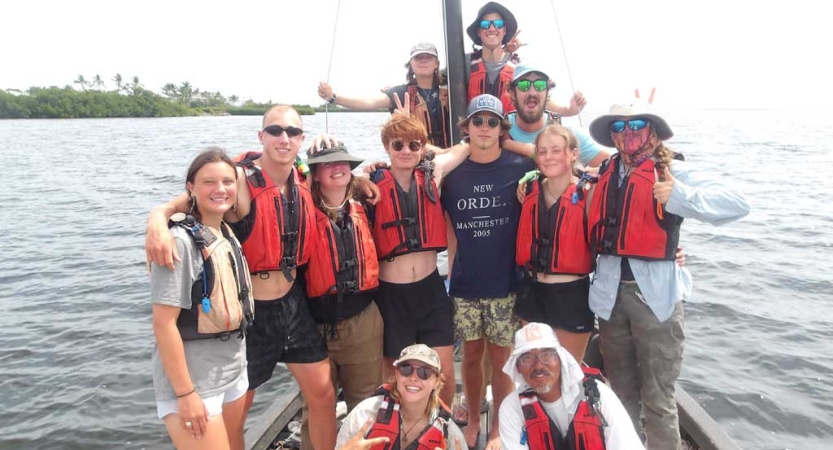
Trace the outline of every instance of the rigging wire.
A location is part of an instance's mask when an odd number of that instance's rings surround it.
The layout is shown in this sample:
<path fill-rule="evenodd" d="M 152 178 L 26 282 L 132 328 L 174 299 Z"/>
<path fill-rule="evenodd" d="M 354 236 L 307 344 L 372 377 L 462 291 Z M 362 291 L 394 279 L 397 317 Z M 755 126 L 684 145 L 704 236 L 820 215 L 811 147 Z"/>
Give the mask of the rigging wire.
<path fill-rule="evenodd" d="M 333 30 L 333 35 L 332 39 L 331 50 L 328 67 L 326 82 L 329 85 L 335 45 L 336 40 L 338 20 L 340 8 L 340 0 L 338 0 L 337 5 Z M 328 119 L 329 99 L 325 103 L 325 133 L 329 135 Z"/>
<path fill-rule="evenodd" d="M 574 94 L 575 94 L 575 84 L 574 84 L 570 67 L 563 38 L 561 34 L 561 31 L 554 3 L 554 0 L 550 1 L 557 31 L 562 50 L 562 52 L 565 62 L 566 68 L 571 86 Z M 577 115 L 579 121 L 579 125 L 583 127 L 582 121 L 580 112 Z"/>

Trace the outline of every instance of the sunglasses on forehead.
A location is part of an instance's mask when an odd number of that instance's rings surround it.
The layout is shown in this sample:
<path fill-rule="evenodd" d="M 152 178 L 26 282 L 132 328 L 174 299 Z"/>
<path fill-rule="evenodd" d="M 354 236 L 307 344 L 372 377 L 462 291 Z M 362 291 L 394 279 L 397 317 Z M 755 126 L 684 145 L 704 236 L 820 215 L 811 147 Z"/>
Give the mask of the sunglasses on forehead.
<path fill-rule="evenodd" d="M 610 127 L 610 131 L 613 133 L 622 133 L 626 127 L 634 131 L 638 131 L 644 129 L 650 122 L 644 119 L 632 119 L 627 121 L 617 121 L 611 122 Z"/>
<path fill-rule="evenodd" d="M 476 127 L 480 127 L 487 121 L 489 128 L 494 128 L 500 125 L 500 119 L 493 117 L 489 117 L 488 120 L 481 116 L 477 116 L 472 119 L 472 124 Z"/>
<path fill-rule="evenodd" d="M 277 137 L 286 132 L 287 136 L 291 138 L 297 137 L 303 134 L 303 130 L 299 128 L 291 126 L 284 127 L 277 125 L 269 125 L 263 129 L 263 131 L 273 136 Z"/>
<path fill-rule="evenodd" d="M 549 80 L 541 79 L 533 81 L 524 79 L 517 82 L 516 85 L 519 90 L 523 92 L 529 91 L 532 86 L 537 91 L 542 92 L 548 89 Z"/>
<path fill-rule="evenodd" d="M 488 30 L 492 24 L 493 26 L 494 24 L 495 29 L 502 29 L 505 25 L 505 21 L 501 19 L 498 19 L 494 20 L 481 20 L 480 24 L 480 28 L 484 30 Z"/>
<path fill-rule="evenodd" d="M 421 366 L 414 366 L 410 364 L 401 364 L 397 366 L 401 375 L 405 377 L 409 377 L 416 371 L 417 376 L 422 380 L 427 380 L 432 377 L 435 373 L 432 369 L 427 367 Z"/>
<path fill-rule="evenodd" d="M 411 152 L 418 152 L 423 146 L 422 142 L 416 141 L 411 141 L 407 143 L 407 146 Z M 403 150 L 406 144 L 398 140 L 396 140 L 391 142 L 391 145 L 394 150 L 398 152 Z"/>

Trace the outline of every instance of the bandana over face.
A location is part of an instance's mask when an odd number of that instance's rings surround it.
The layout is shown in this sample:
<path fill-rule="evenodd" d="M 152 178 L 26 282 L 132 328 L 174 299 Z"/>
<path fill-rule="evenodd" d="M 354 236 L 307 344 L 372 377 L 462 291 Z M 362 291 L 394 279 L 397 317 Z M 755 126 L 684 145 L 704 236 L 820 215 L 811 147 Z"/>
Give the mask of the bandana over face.
<path fill-rule="evenodd" d="M 615 133 L 611 132 L 611 137 L 624 163 L 630 166 L 638 166 L 650 157 L 660 142 L 653 125 L 649 122 L 648 126 L 640 130 L 635 131 L 626 126 L 623 132 L 619 133 Z"/>

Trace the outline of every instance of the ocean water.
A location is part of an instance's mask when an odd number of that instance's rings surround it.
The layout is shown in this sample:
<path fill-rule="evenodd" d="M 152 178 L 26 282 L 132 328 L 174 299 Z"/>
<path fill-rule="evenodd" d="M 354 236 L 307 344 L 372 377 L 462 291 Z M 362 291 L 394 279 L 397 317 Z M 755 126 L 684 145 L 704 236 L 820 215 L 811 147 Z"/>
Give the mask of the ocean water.
<path fill-rule="evenodd" d="M 157 420 L 150 371 L 153 343 L 143 242 L 148 210 L 184 190 L 184 174 L 191 159 L 207 145 L 221 145 L 233 154 L 258 147 L 259 117 L 200 117 L 194 118 L 0 121 L 0 151 L 10 177 L 0 198 L 2 249 L 0 270 L 0 449 L 49 449 L 172 448 L 161 421 Z M 820 115 L 770 111 L 713 110 L 672 112 L 665 115 L 677 135 L 668 145 L 745 194 L 752 205 L 752 214 L 738 222 L 717 227 L 690 220 L 684 224 L 682 240 L 695 281 L 693 296 L 686 305 L 686 348 L 681 383 L 744 449 L 833 449 L 833 345 L 832 302 L 833 204 L 826 198 L 833 190 L 833 130 Z M 383 157 L 378 131 L 387 113 L 330 114 L 328 130 L 347 143 L 351 151 L 372 160 Z M 250 425 L 293 378 L 279 366 L 272 381 L 258 391 Z M 303 118 L 308 136 L 325 131 L 324 114 Z"/>

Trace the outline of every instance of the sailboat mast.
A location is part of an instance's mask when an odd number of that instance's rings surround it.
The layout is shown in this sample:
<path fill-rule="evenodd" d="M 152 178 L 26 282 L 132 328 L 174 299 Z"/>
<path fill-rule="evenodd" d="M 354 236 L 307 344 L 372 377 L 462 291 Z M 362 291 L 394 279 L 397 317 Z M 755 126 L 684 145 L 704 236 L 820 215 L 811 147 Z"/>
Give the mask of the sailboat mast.
<path fill-rule="evenodd" d="M 462 137 L 462 133 L 456 125 L 457 119 L 465 116 L 467 93 L 467 86 L 465 74 L 465 57 L 461 0 L 443 0 L 444 22 L 444 31 L 446 54 L 447 59 L 446 64 L 448 79 L 450 110 L 450 123 L 452 143 L 458 143 Z"/>

